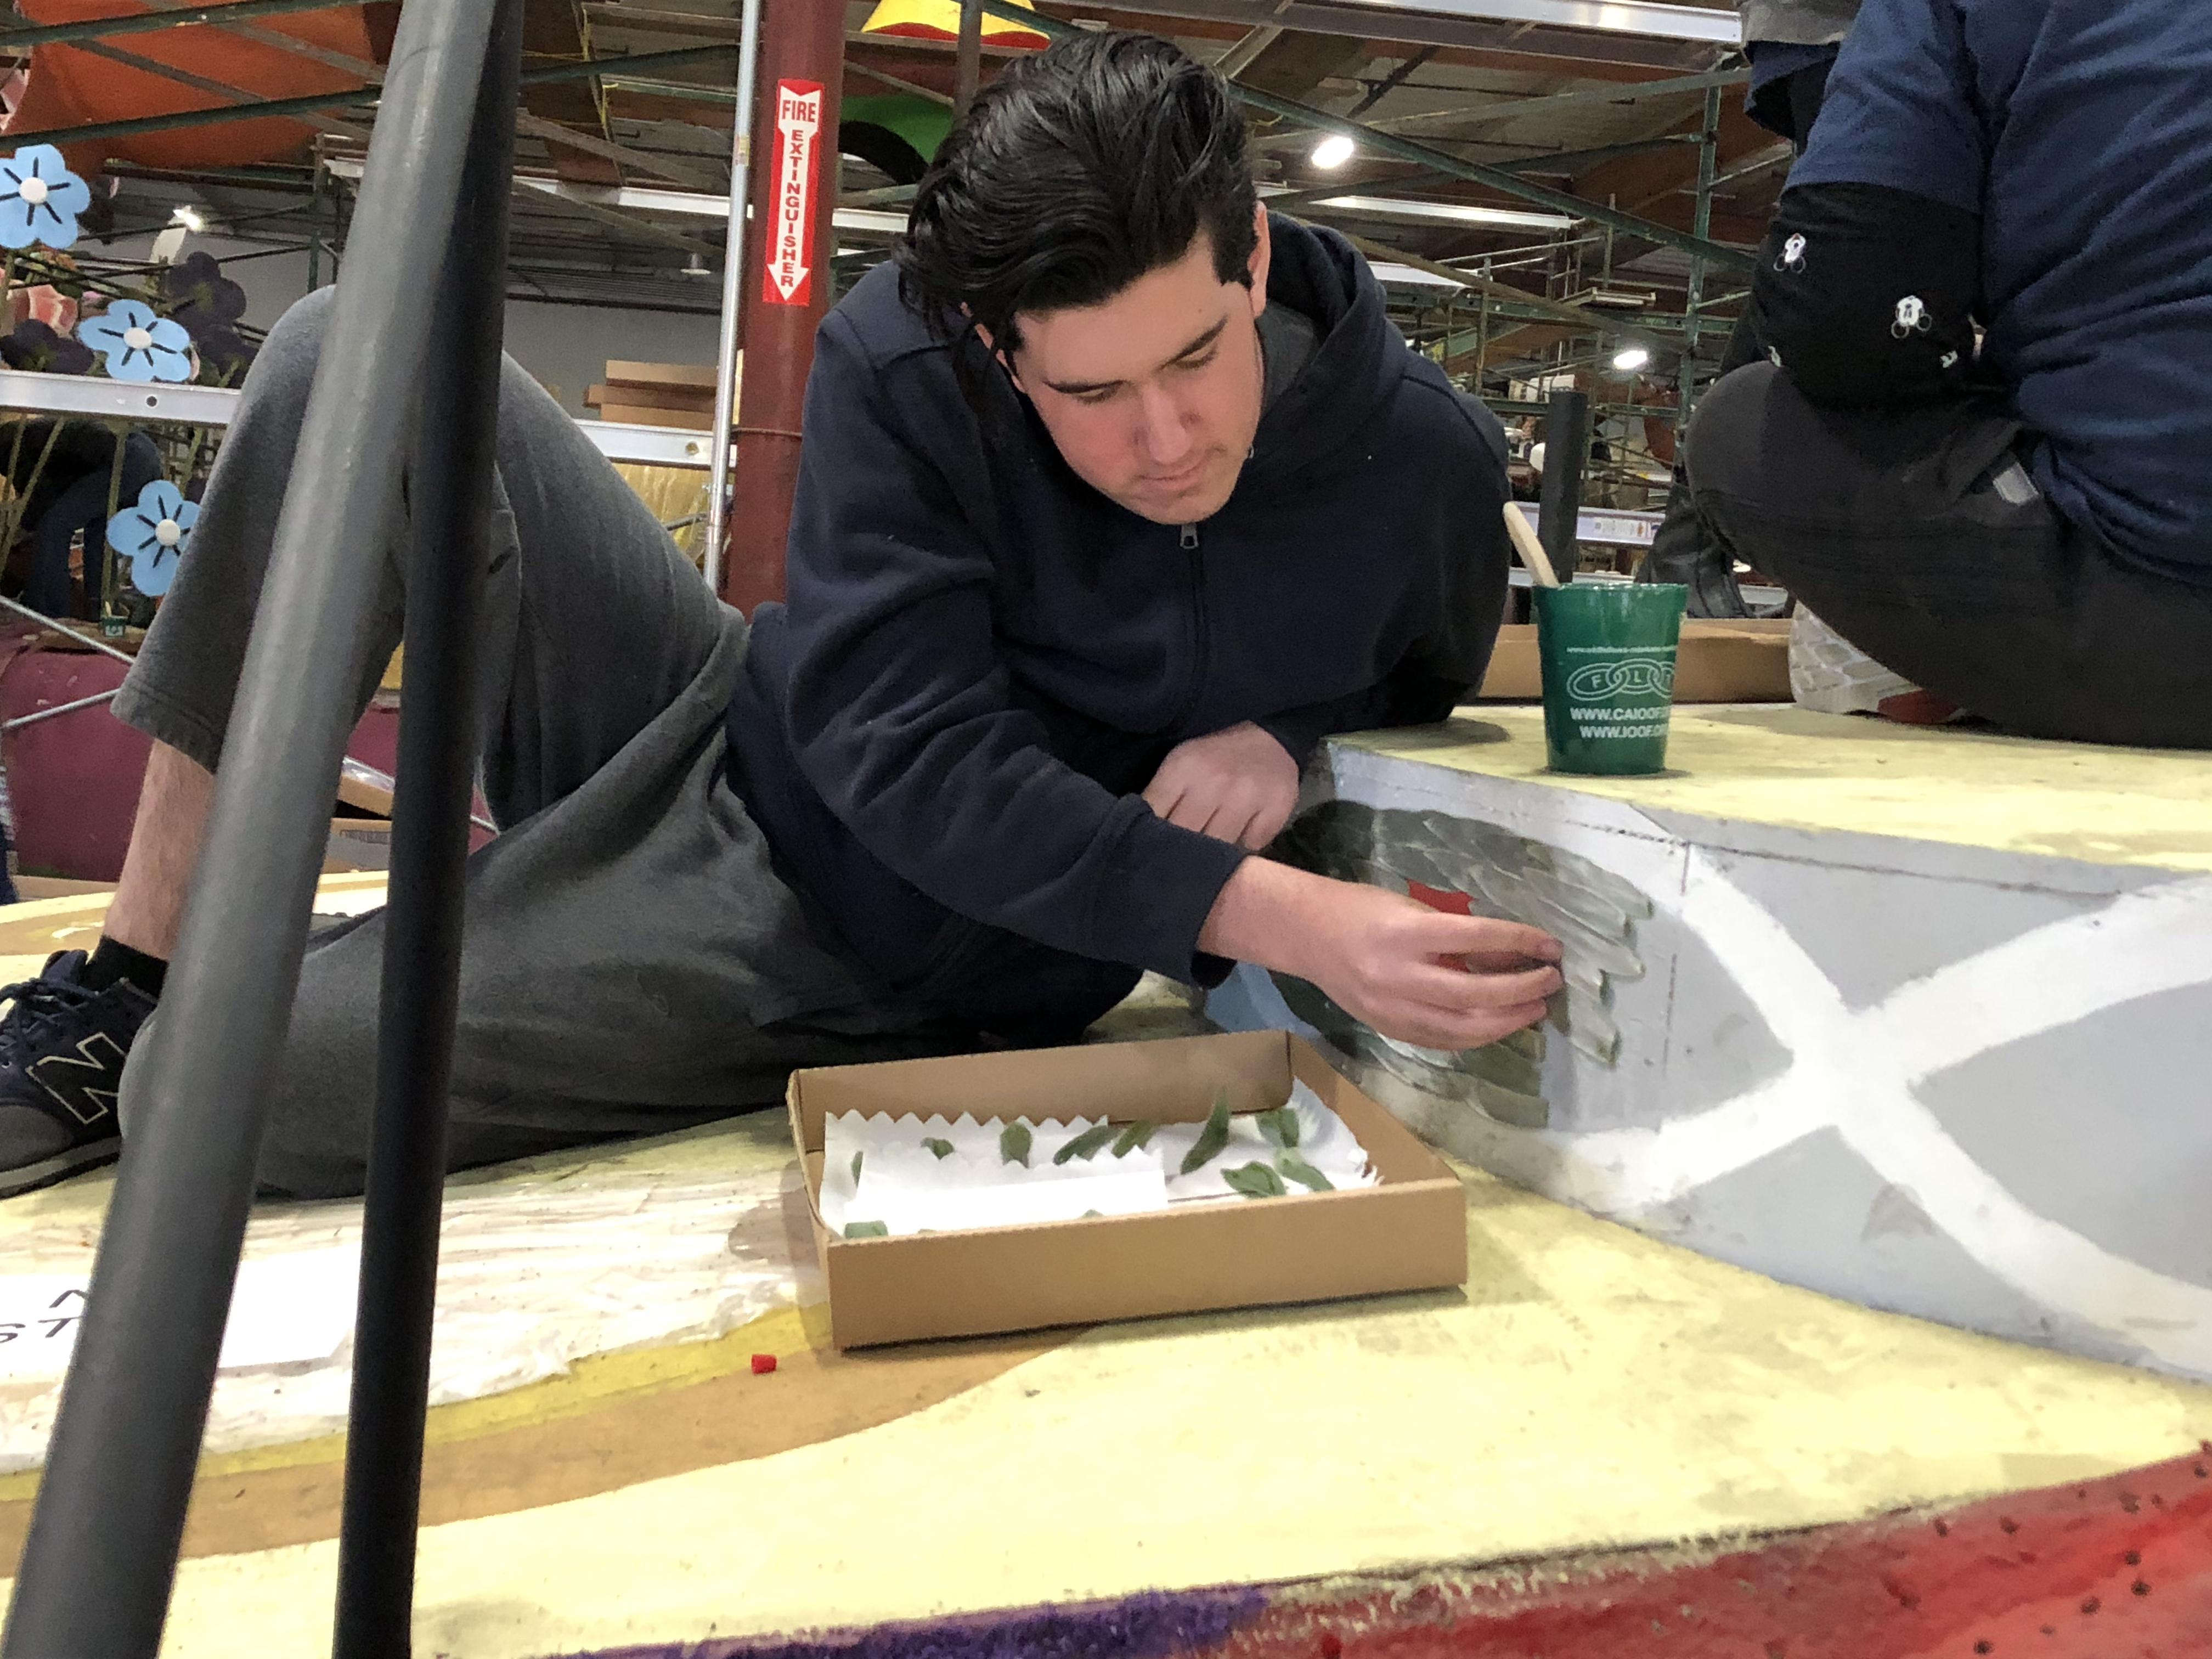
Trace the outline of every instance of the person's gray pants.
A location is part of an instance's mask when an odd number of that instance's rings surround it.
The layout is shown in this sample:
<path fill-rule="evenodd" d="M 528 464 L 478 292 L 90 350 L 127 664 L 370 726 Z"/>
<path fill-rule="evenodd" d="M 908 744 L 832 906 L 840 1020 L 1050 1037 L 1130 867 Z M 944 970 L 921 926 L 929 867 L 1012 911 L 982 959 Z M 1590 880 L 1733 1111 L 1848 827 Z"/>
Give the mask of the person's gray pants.
<path fill-rule="evenodd" d="M 1696 511 L 1723 550 L 1778 580 L 1846 641 L 1900 676 L 2016 734 L 2107 744 L 2212 750 L 2212 590 L 2131 566 L 2054 508 L 2027 471 L 2035 437 L 2000 400 L 1967 400 L 1899 410 L 1838 410 L 1814 406 L 1775 364 L 1755 362 L 1721 380 L 1700 404 L 1686 442 Z"/>
<path fill-rule="evenodd" d="M 774 871 L 763 837 L 724 779 L 724 709 L 746 653 L 747 625 L 714 599 L 648 510 L 547 394 L 509 360 L 501 386 L 497 497 L 485 616 L 480 753 L 484 793 L 502 833 L 471 858 L 447 1162 L 460 1168 L 613 1137 L 665 1131 L 779 1101 L 792 1068 L 947 1051 L 957 1040 L 899 1007 Z M 170 593 L 114 706 L 120 719 L 212 769 L 217 763 L 327 313 L 328 290 L 296 305 L 272 332 L 250 374 Z M 373 1097 L 383 928 L 380 911 L 314 937 L 306 959 L 260 1169 L 265 1187 L 301 1197 L 346 1194 L 362 1188 Z M 404 503 L 395 503 L 361 708 L 402 632 L 406 534 Z M 135 1091 L 127 1074 L 122 1107 L 127 1135 Z"/>

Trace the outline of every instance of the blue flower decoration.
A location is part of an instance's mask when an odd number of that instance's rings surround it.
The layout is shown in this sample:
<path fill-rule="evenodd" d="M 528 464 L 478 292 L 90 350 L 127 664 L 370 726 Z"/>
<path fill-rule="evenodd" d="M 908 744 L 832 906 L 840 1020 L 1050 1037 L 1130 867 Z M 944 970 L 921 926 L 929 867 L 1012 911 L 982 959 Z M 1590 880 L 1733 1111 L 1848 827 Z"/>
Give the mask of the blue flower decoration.
<path fill-rule="evenodd" d="M 106 536 L 110 545 L 131 560 L 130 582 L 139 592 L 153 598 L 167 592 L 200 510 L 198 504 L 186 501 L 179 488 L 163 479 L 146 484 L 135 506 L 117 514 L 109 520 Z"/>
<path fill-rule="evenodd" d="M 188 331 L 180 323 L 157 316 L 151 307 L 138 301 L 123 300 L 112 302 L 102 314 L 82 321 L 76 331 L 79 340 L 103 356 L 108 374 L 118 380 L 185 382 L 193 377 Z"/>
<path fill-rule="evenodd" d="M 78 233 L 77 216 L 90 204 L 90 191 L 85 181 L 69 170 L 59 150 L 52 145 L 35 144 L 24 147 L 10 157 L 0 160 L 0 247 L 16 249 L 40 243 L 58 249 L 73 246 Z"/>

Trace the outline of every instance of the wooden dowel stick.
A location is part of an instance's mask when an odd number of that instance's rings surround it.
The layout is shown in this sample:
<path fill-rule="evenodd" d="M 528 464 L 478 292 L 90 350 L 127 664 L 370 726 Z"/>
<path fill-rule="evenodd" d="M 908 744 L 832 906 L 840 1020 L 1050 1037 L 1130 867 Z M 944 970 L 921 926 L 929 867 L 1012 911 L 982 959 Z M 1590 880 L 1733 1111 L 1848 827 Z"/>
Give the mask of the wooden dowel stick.
<path fill-rule="evenodd" d="M 1510 538 L 1525 565 L 1540 586 L 1556 588 L 1561 585 L 1535 532 L 1510 501 L 1504 507 L 1504 514 Z"/>

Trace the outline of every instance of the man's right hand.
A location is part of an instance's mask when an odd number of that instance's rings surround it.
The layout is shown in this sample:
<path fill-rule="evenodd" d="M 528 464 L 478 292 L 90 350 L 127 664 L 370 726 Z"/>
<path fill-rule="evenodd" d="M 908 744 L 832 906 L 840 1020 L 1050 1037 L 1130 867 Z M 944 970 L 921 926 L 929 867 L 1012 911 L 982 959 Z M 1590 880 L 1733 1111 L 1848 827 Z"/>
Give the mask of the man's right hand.
<path fill-rule="evenodd" d="M 1509 921 L 1446 914 L 1380 888 L 1329 879 L 1260 859 L 1249 859 L 1225 884 L 1200 934 L 1200 949 L 1307 978 L 1357 1018 L 1388 1036 L 1429 1048 L 1457 1050 L 1481 1046 L 1539 1022 L 1546 1013 L 1545 1000 L 1561 988 L 1559 942 L 1536 928 Z"/>

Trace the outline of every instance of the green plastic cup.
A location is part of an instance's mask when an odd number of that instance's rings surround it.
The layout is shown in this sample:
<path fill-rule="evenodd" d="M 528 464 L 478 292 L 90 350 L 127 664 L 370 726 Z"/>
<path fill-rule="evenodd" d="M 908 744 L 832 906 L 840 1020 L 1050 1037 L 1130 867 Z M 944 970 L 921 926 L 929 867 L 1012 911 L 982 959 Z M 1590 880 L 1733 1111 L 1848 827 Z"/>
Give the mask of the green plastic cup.
<path fill-rule="evenodd" d="M 1679 638 L 1688 590 L 1682 585 L 1577 582 L 1559 588 L 1538 587 L 1534 591 L 1549 765 L 1555 772 L 1590 775 L 1645 775 L 1664 770 Z"/>

